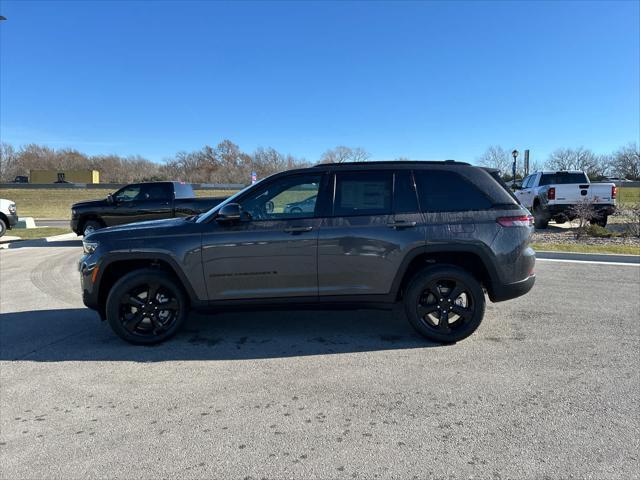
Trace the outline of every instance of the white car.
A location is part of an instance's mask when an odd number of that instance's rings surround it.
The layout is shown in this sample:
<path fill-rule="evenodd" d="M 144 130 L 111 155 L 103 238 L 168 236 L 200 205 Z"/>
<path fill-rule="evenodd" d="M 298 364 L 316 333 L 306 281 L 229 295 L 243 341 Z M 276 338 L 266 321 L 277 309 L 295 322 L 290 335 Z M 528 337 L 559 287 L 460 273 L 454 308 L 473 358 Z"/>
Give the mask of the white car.
<path fill-rule="evenodd" d="M 0 199 L 0 238 L 5 234 L 7 230 L 12 228 L 16 224 L 18 220 L 16 205 L 13 201 L 5 199 Z"/>
<path fill-rule="evenodd" d="M 521 188 L 514 193 L 522 205 L 530 210 L 534 216 L 536 228 L 547 228 L 548 222 L 552 219 L 559 223 L 576 218 L 575 206 L 580 203 L 586 201 L 591 204 L 596 213 L 596 217 L 592 222 L 604 227 L 607 222 L 608 216 L 615 212 L 616 204 L 617 188 L 614 183 L 591 183 L 585 172 L 579 171 L 541 171 L 530 174 L 523 180 Z"/>

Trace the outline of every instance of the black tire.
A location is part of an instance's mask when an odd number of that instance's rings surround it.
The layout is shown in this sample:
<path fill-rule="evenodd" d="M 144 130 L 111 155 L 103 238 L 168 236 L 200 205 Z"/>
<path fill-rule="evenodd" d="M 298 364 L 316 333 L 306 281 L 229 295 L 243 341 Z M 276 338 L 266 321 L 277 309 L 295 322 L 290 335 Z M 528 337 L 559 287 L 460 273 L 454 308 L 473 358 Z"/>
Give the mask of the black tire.
<path fill-rule="evenodd" d="M 0 218 L 0 237 L 4 236 L 7 230 L 7 226 L 4 220 L 5 219 Z"/>
<path fill-rule="evenodd" d="M 95 231 L 104 227 L 104 226 L 101 222 L 94 220 L 89 220 L 84 223 L 84 224 L 82 228 L 83 236 L 89 235 L 89 234 L 94 232 Z"/>
<path fill-rule="evenodd" d="M 608 220 L 608 215 L 602 215 L 604 216 L 600 216 L 591 221 L 591 223 L 602 227 L 606 227 Z"/>
<path fill-rule="evenodd" d="M 549 219 L 547 215 L 541 208 L 539 204 L 534 205 L 534 213 L 533 211 L 534 219 L 534 225 L 536 229 L 545 229 L 548 227 Z"/>
<path fill-rule="evenodd" d="M 156 344 L 166 340 L 175 335 L 184 324 L 187 316 L 187 300 L 181 285 L 168 273 L 155 269 L 141 269 L 129 273 L 115 283 L 108 294 L 105 312 L 107 321 L 116 334 L 129 343 L 140 345 L 147 345 Z M 154 296 L 151 288 L 156 292 Z M 161 306 L 168 306 L 164 310 Z M 148 297 L 153 295 L 151 301 Z"/>
<path fill-rule="evenodd" d="M 458 267 L 449 265 L 428 267 L 417 273 L 411 280 L 404 296 L 404 304 L 407 317 L 412 326 L 422 335 L 430 340 L 442 343 L 453 343 L 461 340 L 472 334 L 478 327 L 483 319 L 485 308 L 485 298 L 483 289 L 479 281 L 466 271 Z M 446 318 L 446 324 L 440 321 Z M 450 314 L 454 315 L 453 319 L 449 318 Z"/>
<path fill-rule="evenodd" d="M 290 209 L 290 213 L 295 214 L 299 214 L 303 213 L 302 209 L 299 207 L 293 207 Z"/>

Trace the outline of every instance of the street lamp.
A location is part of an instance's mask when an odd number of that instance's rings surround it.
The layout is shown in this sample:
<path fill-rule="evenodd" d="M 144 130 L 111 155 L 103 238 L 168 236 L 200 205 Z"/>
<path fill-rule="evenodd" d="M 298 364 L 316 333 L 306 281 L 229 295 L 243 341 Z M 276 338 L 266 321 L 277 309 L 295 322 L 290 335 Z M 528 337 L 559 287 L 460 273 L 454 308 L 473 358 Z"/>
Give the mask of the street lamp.
<path fill-rule="evenodd" d="M 512 180 L 515 186 L 516 174 L 517 158 L 519 154 L 518 150 L 514 149 L 512 152 L 513 159 L 512 172 Z"/>

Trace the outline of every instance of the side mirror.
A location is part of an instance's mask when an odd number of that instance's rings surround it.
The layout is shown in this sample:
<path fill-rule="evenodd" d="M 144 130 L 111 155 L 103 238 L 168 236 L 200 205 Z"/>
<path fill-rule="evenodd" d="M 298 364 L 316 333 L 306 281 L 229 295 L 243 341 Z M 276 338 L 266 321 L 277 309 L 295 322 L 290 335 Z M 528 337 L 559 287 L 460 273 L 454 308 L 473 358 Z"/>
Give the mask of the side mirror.
<path fill-rule="evenodd" d="M 108 194 L 106 198 L 107 202 L 107 203 L 111 204 L 115 203 L 115 202 L 114 198 L 112 194 Z"/>
<path fill-rule="evenodd" d="M 216 219 L 219 222 L 228 222 L 239 221 L 241 218 L 241 206 L 236 203 L 230 203 L 223 206 L 218 212 Z"/>

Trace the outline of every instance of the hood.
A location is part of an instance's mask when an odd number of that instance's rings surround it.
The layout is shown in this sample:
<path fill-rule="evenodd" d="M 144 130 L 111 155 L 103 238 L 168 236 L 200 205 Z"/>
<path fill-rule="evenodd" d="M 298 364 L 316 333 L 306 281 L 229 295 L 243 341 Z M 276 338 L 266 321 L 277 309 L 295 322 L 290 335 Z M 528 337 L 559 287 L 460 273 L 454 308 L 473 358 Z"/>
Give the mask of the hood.
<path fill-rule="evenodd" d="M 97 240 L 101 237 L 105 237 L 112 236 L 120 238 L 128 238 L 137 237 L 142 235 L 146 236 L 153 235 L 170 235 L 172 230 L 185 224 L 187 221 L 185 217 L 178 218 L 164 219 L 139 222 L 126 224 L 105 228 L 98 230 L 86 237 Z"/>
<path fill-rule="evenodd" d="M 108 204 L 105 197 L 105 199 L 97 200 L 90 200 L 78 202 L 72 205 L 71 207 L 72 209 L 87 208 L 107 206 Z"/>

